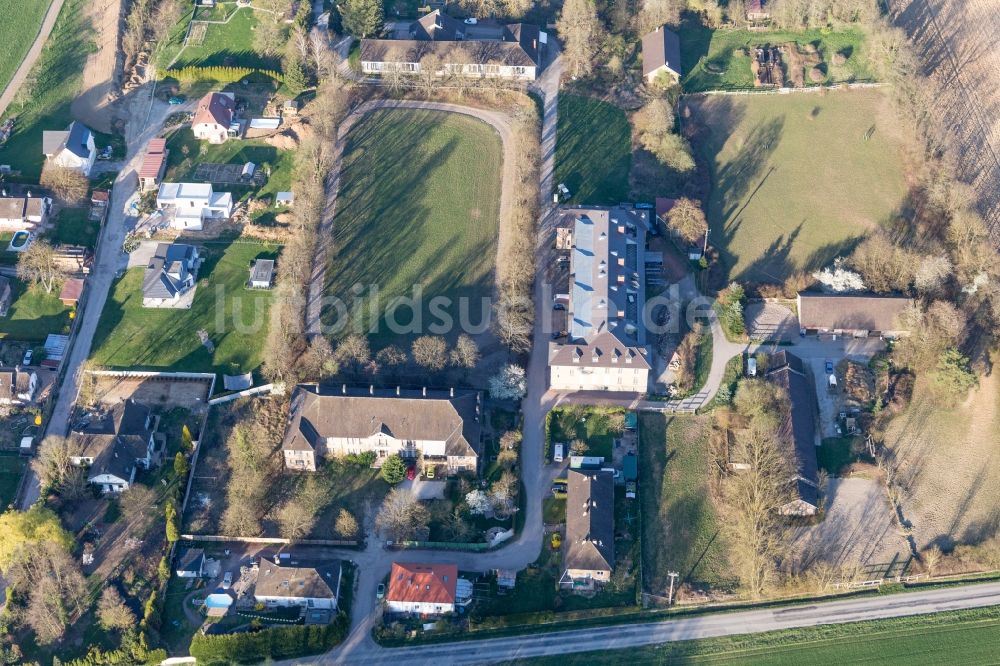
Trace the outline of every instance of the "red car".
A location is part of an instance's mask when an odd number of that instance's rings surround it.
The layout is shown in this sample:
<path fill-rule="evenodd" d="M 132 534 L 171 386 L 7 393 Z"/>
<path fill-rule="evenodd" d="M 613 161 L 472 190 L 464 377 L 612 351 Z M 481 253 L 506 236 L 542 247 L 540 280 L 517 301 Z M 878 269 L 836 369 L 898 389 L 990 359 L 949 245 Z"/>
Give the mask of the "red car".
<path fill-rule="evenodd" d="M 411 481 L 415 479 L 416 472 L 415 467 L 415 465 L 410 465 L 407 469 L 407 479 Z"/>

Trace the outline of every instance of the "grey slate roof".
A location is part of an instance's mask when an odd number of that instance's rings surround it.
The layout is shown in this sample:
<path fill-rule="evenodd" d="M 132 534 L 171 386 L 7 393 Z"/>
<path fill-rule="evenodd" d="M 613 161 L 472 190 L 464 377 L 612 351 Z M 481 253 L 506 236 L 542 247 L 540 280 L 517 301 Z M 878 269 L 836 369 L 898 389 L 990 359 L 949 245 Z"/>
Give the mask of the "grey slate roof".
<path fill-rule="evenodd" d="M 337 560 L 314 567 L 302 567 L 280 566 L 265 558 L 261 557 L 255 590 L 255 596 L 303 598 L 325 598 L 336 599 L 341 575 L 341 561 Z"/>
<path fill-rule="evenodd" d="M 200 571 L 204 562 L 205 557 L 203 549 L 197 548 L 192 548 L 185 551 L 179 556 L 175 569 L 177 571 Z"/>
<path fill-rule="evenodd" d="M 349 390 L 347 394 L 324 391 L 313 386 L 298 386 L 293 394 L 289 422 L 282 445 L 283 450 L 316 450 L 327 437 L 366 438 L 380 431 L 399 439 L 445 441 L 446 454 L 450 456 L 480 456 L 482 450 L 479 406 L 480 396 L 476 391 L 456 390 L 453 397 L 445 392 L 429 392 L 425 398 L 420 391 L 401 391 L 398 397 L 395 390 L 376 390 L 373 396 L 366 390 Z"/>
<path fill-rule="evenodd" d="M 136 460 L 146 457 L 148 443 L 152 430 L 146 428 L 147 419 L 152 418 L 151 408 L 131 400 L 118 404 L 103 418 L 80 430 L 73 430 L 70 434 L 71 441 L 77 448 L 76 456 L 94 458 L 89 475 L 93 477 L 100 474 L 109 473 L 124 479 L 129 479 Z"/>
<path fill-rule="evenodd" d="M 144 298 L 172 298 L 183 290 L 183 283 L 189 272 L 195 256 L 195 249 L 192 245 L 160 243 L 156 248 L 144 273 L 143 294 Z M 175 266 L 180 269 L 180 280 L 169 274 L 170 269 Z"/>
<path fill-rule="evenodd" d="M 612 571 L 615 562 L 614 547 L 614 490 L 613 473 L 609 471 L 580 471 L 571 469 L 568 473 L 565 568 L 592 571 Z"/>
<path fill-rule="evenodd" d="M 255 260 L 251 269 L 250 282 L 266 282 L 270 283 L 273 277 L 275 260 L 263 259 Z"/>
<path fill-rule="evenodd" d="M 680 75 L 682 74 L 680 54 L 680 40 L 678 34 L 665 27 L 661 27 L 643 36 L 642 41 L 643 75 L 646 76 L 664 66 Z"/>
<path fill-rule="evenodd" d="M 788 417 L 791 437 L 782 439 L 788 446 L 786 453 L 796 473 L 795 488 L 798 498 L 813 506 L 818 506 L 818 467 L 817 458 L 814 383 L 804 371 L 801 359 L 792 353 L 783 350 L 771 357 L 767 380 L 785 388 L 791 404 Z"/>

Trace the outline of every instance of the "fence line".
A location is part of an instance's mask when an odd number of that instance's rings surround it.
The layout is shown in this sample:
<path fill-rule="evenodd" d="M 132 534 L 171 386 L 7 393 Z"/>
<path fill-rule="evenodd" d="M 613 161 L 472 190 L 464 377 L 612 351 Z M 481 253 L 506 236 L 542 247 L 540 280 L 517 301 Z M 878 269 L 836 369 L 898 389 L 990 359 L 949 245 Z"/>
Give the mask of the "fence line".
<path fill-rule="evenodd" d="M 207 405 L 214 406 L 224 404 L 240 398 L 249 397 L 260 394 L 275 392 L 279 392 L 275 384 L 266 384 L 260 386 L 254 387 L 209 400 Z"/>
<path fill-rule="evenodd" d="M 314 545 L 344 547 L 355 547 L 359 545 L 359 541 L 353 540 L 296 539 L 291 539 L 275 537 L 255 537 L 214 535 L 180 534 L 181 539 L 187 541 L 228 542 L 233 542 L 257 544 Z"/>
<path fill-rule="evenodd" d="M 758 95 L 804 93 L 816 93 L 829 90 L 877 88 L 885 87 L 887 84 L 880 82 L 856 82 L 852 83 L 845 83 L 800 87 L 762 88 L 726 90 L 722 89 L 683 93 L 683 97 L 696 96 L 727 95 Z"/>

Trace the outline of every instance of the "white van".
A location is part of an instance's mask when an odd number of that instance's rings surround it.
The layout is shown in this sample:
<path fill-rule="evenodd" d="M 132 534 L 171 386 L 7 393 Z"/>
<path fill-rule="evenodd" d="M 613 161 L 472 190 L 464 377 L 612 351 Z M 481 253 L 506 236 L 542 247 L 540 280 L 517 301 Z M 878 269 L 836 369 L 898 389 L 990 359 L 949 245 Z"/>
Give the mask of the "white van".
<path fill-rule="evenodd" d="M 553 458 L 554 462 L 563 462 L 565 453 L 564 449 L 565 445 L 562 443 L 556 443 L 554 446 L 554 451 Z"/>

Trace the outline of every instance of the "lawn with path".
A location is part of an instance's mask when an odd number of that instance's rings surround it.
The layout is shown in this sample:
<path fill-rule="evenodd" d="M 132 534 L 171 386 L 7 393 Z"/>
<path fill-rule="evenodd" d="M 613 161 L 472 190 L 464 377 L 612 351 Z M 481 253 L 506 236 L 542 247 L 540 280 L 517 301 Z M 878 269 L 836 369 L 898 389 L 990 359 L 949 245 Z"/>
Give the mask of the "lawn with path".
<path fill-rule="evenodd" d="M 631 165 L 631 127 L 624 111 L 612 104 L 587 97 L 562 93 L 559 98 L 555 163 L 555 182 L 565 184 L 571 193 L 570 202 L 585 205 L 610 205 L 625 201 L 629 192 L 629 173 Z"/>
<path fill-rule="evenodd" d="M 678 571 L 680 583 L 717 588 L 731 588 L 734 582 L 727 556 L 726 538 L 710 495 L 711 456 L 709 450 L 710 416 L 672 416 L 655 413 L 641 413 L 639 454 L 640 496 L 642 511 L 643 576 L 646 592 L 664 596 L 669 586 L 668 571 Z"/>
<path fill-rule="evenodd" d="M 451 299 L 439 310 L 459 322 L 461 299 L 468 299 L 467 320 L 476 325 L 489 313 L 481 302 L 493 293 L 501 187 L 501 144 L 495 131 L 485 123 L 461 115 L 429 110 L 394 109 L 375 111 L 364 116 L 349 132 L 344 152 L 336 214 L 333 223 L 333 250 L 328 268 L 325 294 L 338 297 L 352 310 L 346 328 L 335 307 L 325 307 L 321 320 L 335 338 L 357 330 L 367 331 L 374 349 L 393 343 L 406 347 L 415 330 L 433 332 L 430 326 L 443 319 L 429 301 L 437 296 Z M 397 308 L 394 318 L 398 325 L 395 332 L 386 324 L 386 311 L 393 299 L 415 297 L 414 289 L 423 290 L 420 306 Z M 355 310 L 353 286 L 363 285 L 364 303 Z M 378 290 L 378 299 L 371 298 L 373 284 Z M 416 313 L 423 322 L 413 321 Z"/>
<path fill-rule="evenodd" d="M 4 5 L 4 20 L 0 22 L 0 93 L 4 90 L 25 57 L 39 32 L 45 15 L 52 0 L 5 0 Z"/>
<path fill-rule="evenodd" d="M 232 3 L 215 8 L 199 8 L 188 39 L 188 43 L 174 63 L 172 69 L 179 69 L 190 66 L 206 67 L 227 66 L 275 70 L 280 69 L 280 58 L 263 53 L 254 46 L 254 31 L 259 21 L 252 8 L 232 9 Z M 177 53 L 172 47 L 174 42 L 182 42 L 184 33 L 180 32 L 164 50 L 168 53 Z M 213 23 L 198 23 L 198 21 L 213 21 Z M 185 18 L 182 24 L 190 21 Z"/>
<path fill-rule="evenodd" d="M 853 90 L 814 95 L 713 96 L 687 99 L 691 118 L 685 121 L 695 133 L 694 145 L 711 172 L 712 189 L 706 209 L 710 225 L 710 244 L 718 247 L 731 279 L 758 282 L 782 282 L 794 270 L 812 271 L 830 264 L 835 257 L 848 253 L 862 237 L 892 217 L 905 201 L 907 186 L 903 162 L 906 143 L 886 93 L 880 90 Z"/>
<path fill-rule="evenodd" d="M 94 339 L 91 358 L 97 365 L 118 368 L 199 372 L 243 373 L 255 370 L 261 365 L 264 340 L 269 322 L 269 312 L 272 295 L 271 291 L 246 289 L 249 262 L 257 258 L 277 258 L 279 246 L 232 242 L 206 244 L 199 249 L 204 261 L 198 273 L 197 289 L 191 309 L 151 309 L 142 307 L 143 267 L 129 269 L 122 278 L 116 281 L 101 316 Z M 215 348 L 211 354 L 199 339 L 198 330 L 206 330 Z"/>

